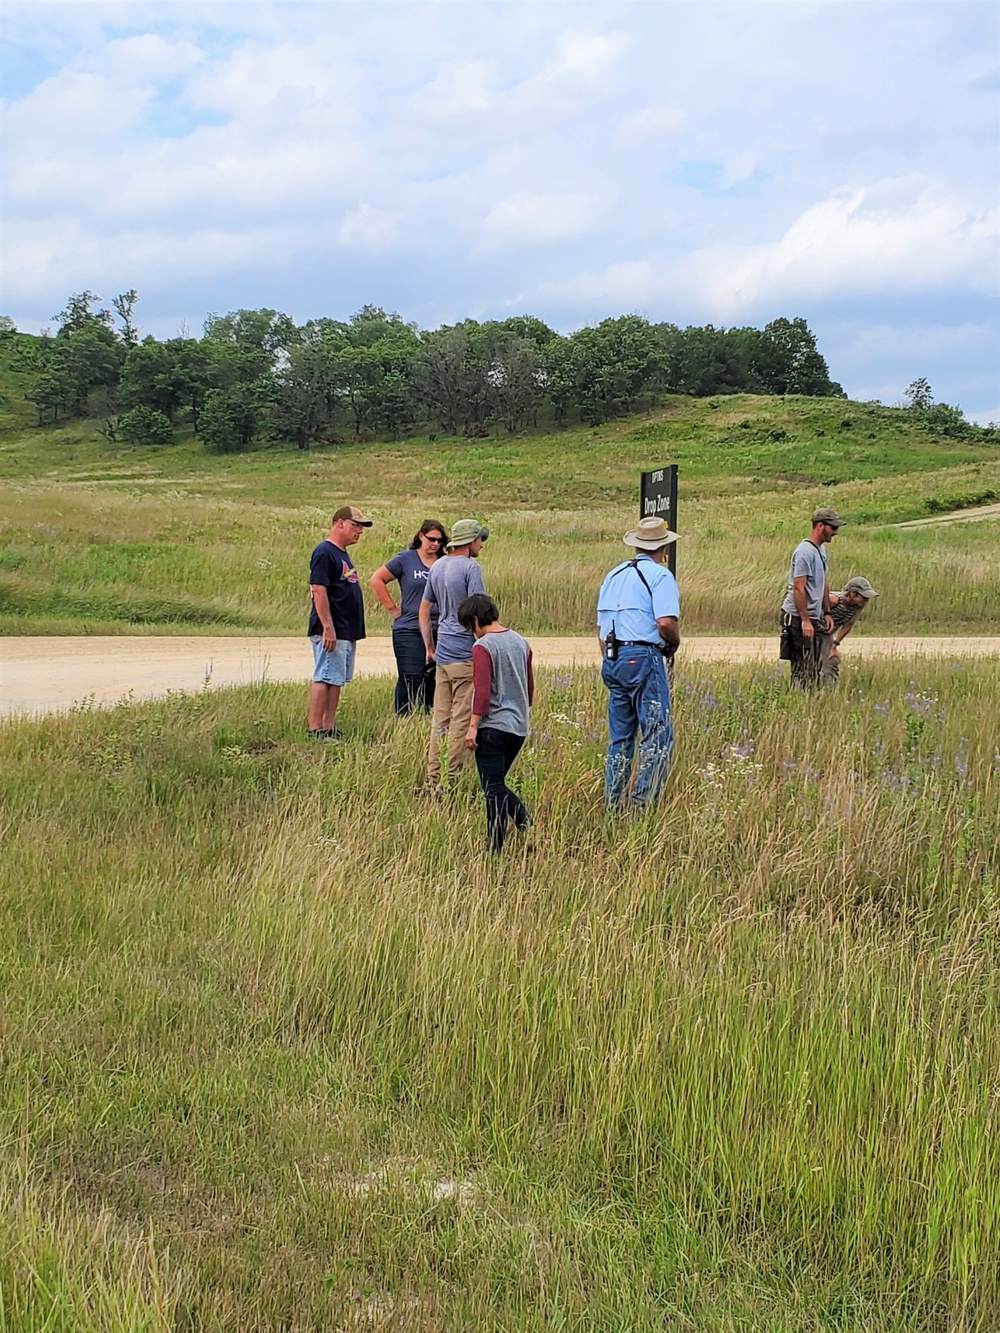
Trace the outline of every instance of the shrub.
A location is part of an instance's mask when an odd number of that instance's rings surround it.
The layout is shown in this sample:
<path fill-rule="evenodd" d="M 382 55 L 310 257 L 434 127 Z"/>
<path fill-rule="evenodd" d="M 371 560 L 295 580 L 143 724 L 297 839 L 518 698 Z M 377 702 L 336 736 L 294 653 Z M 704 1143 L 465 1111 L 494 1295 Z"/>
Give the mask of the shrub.
<path fill-rule="evenodd" d="M 173 438 L 173 431 L 170 421 L 162 412 L 142 406 L 137 406 L 122 415 L 118 422 L 117 433 L 124 443 L 130 445 L 165 445 L 171 443 Z"/>
<path fill-rule="evenodd" d="M 986 505 L 1000 500 L 1000 491 L 993 489 L 987 489 L 979 492 L 965 495 L 954 495 L 938 497 L 929 497 L 925 502 L 925 509 L 932 513 L 944 513 Z"/>
<path fill-rule="evenodd" d="M 257 433 L 258 415 L 253 386 L 240 385 L 231 390 L 214 389 L 208 392 L 199 422 L 198 433 L 208 448 L 219 453 L 234 453 L 249 447 Z"/>

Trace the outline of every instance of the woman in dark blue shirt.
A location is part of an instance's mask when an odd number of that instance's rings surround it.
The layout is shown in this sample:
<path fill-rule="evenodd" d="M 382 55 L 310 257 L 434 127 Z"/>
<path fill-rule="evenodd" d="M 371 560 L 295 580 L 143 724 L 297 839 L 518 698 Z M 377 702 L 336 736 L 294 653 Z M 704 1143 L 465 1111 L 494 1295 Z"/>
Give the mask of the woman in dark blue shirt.
<path fill-rule="evenodd" d="M 418 707 L 426 712 L 431 708 L 434 692 L 434 663 L 428 664 L 419 626 L 419 609 L 430 568 L 443 552 L 449 538 L 444 525 L 433 519 L 425 519 L 408 548 L 389 560 L 371 575 L 370 585 L 375 596 L 392 618 L 392 641 L 398 672 L 394 701 L 395 715 L 405 716 Z M 387 585 L 397 580 L 400 588 L 400 604 L 394 601 Z"/>

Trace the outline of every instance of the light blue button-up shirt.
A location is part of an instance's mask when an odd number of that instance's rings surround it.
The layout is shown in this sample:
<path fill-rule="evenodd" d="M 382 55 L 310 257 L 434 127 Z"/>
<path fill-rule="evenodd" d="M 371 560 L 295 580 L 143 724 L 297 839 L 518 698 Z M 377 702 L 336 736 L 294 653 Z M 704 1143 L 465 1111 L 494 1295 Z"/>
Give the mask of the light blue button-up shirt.
<path fill-rule="evenodd" d="M 647 591 L 636 569 L 631 567 L 631 561 L 625 561 L 610 572 L 602 584 L 598 599 L 597 615 L 599 636 L 604 640 L 613 626 L 619 641 L 638 641 L 656 644 L 661 639 L 656 620 L 663 617 L 679 617 L 679 594 L 674 576 L 666 566 L 657 563 L 648 555 L 637 553 L 638 564 L 651 591 Z"/>

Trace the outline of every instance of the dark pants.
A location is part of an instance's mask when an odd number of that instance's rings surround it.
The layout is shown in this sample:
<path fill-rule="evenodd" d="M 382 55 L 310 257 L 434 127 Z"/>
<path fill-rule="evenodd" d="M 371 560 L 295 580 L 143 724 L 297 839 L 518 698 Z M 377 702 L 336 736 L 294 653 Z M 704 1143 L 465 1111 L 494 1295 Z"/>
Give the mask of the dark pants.
<path fill-rule="evenodd" d="M 832 683 L 836 678 L 830 674 L 830 651 L 832 644 L 832 635 L 826 631 L 824 622 L 813 621 L 814 635 L 807 639 L 802 633 L 800 617 L 792 615 L 787 621 L 791 636 L 791 682 L 799 688 L 805 690 L 816 688 Z"/>
<path fill-rule="evenodd" d="M 507 820 L 511 819 L 519 830 L 526 828 L 530 821 L 528 810 L 518 796 L 506 786 L 506 776 L 527 738 L 493 728 L 480 726 L 477 734 L 476 763 L 485 798 L 488 836 L 492 852 L 501 852 L 505 840 Z"/>
<path fill-rule="evenodd" d="M 392 633 L 393 649 L 397 664 L 398 675 L 394 697 L 394 708 L 396 716 L 405 716 L 416 710 L 429 711 L 433 702 L 435 665 L 426 661 L 426 651 L 420 631 L 412 629 L 398 629 L 394 627 Z"/>

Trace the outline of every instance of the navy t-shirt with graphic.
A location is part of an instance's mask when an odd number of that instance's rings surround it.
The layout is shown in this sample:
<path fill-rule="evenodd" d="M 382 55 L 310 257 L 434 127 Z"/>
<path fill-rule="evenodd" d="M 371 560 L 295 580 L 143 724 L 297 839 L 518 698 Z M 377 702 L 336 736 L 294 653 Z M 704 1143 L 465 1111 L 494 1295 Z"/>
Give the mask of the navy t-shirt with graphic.
<path fill-rule="evenodd" d="M 395 629 L 419 630 L 419 607 L 423 597 L 431 567 L 425 565 L 415 549 L 406 549 L 386 562 L 386 568 L 399 583 L 402 614 L 392 623 Z M 432 623 L 437 623 L 438 607 L 432 605 Z"/>
<path fill-rule="evenodd" d="M 356 641 L 365 637 L 363 596 L 356 569 L 348 554 L 327 539 L 318 545 L 312 553 L 310 565 L 310 585 L 322 586 L 327 589 L 333 626 L 338 640 Z M 311 608 L 308 632 L 309 636 L 321 636 L 324 631 L 314 603 Z"/>

